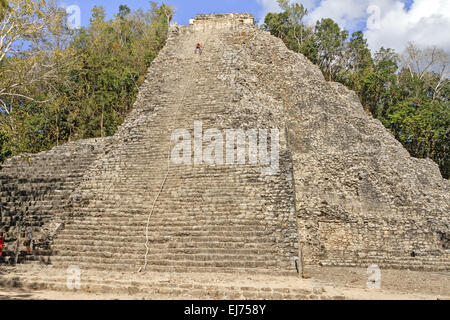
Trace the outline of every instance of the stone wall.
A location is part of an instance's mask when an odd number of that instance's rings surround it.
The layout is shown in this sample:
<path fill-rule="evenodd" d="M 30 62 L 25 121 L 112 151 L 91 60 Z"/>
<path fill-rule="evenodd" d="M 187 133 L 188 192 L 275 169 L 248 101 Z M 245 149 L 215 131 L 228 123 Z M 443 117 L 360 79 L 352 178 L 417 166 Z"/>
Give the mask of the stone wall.
<path fill-rule="evenodd" d="M 334 265 L 366 266 L 375 262 L 381 266 L 400 268 L 449 269 L 449 247 L 450 231 L 449 226 L 450 198 L 449 181 L 442 178 L 437 165 L 431 161 L 412 158 L 402 146 L 384 127 L 379 121 L 366 114 L 356 94 L 339 84 L 325 81 L 319 69 L 308 61 L 304 56 L 290 52 L 280 40 L 253 28 L 247 28 L 247 32 L 241 32 L 240 38 L 230 37 L 229 44 L 240 50 L 238 66 L 242 96 L 247 97 L 247 105 L 259 100 L 273 116 L 284 115 L 289 137 L 289 148 L 292 153 L 300 240 L 307 262 Z M 253 108 L 254 115 L 261 114 L 261 109 Z"/>
<path fill-rule="evenodd" d="M 41 235 L 41 229 L 50 223 L 57 221 L 62 222 L 70 220 L 71 209 L 75 192 L 87 169 L 95 159 L 106 151 L 106 139 L 92 139 L 69 143 L 55 148 L 50 151 L 37 154 L 26 154 L 9 159 L 1 165 L 0 178 L 0 230 L 7 233 L 9 238 L 15 238 L 17 234 L 16 226 L 28 223 L 34 227 L 35 231 L 34 237 L 38 240 Z"/>
<path fill-rule="evenodd" d="M 209 25 L 207 26 L 216 25 L 223 25 L 230 26 L 238 24 L 254 25 L 255 21 L 253 14 L 243 13 L 232 13 L 230 14 L 200 14 L 194 19 L 193 24 L 196 25 Z"/>

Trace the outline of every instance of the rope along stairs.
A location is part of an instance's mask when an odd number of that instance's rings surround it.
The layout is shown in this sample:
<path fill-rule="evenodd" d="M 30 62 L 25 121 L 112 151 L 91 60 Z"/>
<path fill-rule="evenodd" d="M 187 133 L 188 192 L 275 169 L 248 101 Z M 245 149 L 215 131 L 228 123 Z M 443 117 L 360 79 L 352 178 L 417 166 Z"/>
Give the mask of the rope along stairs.
<path fill-rule="evenodd" d="M 137 271 L 140 272 L 145 271 L 147 267 L 148 262 L 149 246 L 149 231 L 150 221 L 156 206 L 157 202 L 166 183 L 170 173 L 171 163 L 171 159 L 172 143 L 170 135 L 175 128 L 175 124 L 177 123 L 177 119 L 188 88 L 191 87 L 193 82 L 188 81 L 184 80 L 184 87 L 173 118 L 175 120 L 170 123 L 174 124 L 168 132 L 169 137 L 167 155 L 167 170 L 163 180 L 160 188 L 155 198 L 150 212 L 148 216 L 146 228 L 146 241 L 145 245 L 146 251 L 144 258 L 144 263 L 142 267 Z M 194 75 L 195 66 L 197 65 L 194 58 L 191 62 L 190 75 Z M 196 54 L 196 58 L 200 59 L 204 52 L 200 54 Z M 207 48 L 206 44 L 208 40 L 208 37 L 203 48 Z"/>

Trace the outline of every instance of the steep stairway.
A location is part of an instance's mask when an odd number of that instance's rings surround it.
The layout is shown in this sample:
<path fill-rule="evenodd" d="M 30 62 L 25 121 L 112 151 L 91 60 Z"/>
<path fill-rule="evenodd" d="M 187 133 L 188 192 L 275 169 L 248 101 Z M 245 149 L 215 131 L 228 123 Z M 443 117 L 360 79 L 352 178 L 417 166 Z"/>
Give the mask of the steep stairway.
<path fill-rule="evenodd" d="M 193 134 L 194 121 L 202 121 L 204 129 L 215 128 L 219 130 L 233 129 L 218 116 L 227 114 L 233 95 L 232 84 L 222 76 L 232 73 L 233 58 L 227 55 L 223 39 L 233 33 L 229 30 L 214 29 L 205 31 L 182 30 L 183 34 L 174 34 L 153 65 L 135 109 L 114 139 L 114 146 L 110 153 L 98 159 L 89 169 L 83 182 L 75 192 L 78 198 L 70 221 L 54 241 L 50 256 L 37 261 L 64 268 L 75 265 L 85 269 L 138 271 L 145 263 L 147 223 L 150 212 L 147 264 L 149 271 L 225 271 L 294 273 L 297 239 L 293 195 L 285 185 L 290 182 L 288 172 L 271 177 L 262 176 L 260 166 L 243 166 L 171 165 L 166 180 L 168 151 L 175 145 L 170 142 L 172 130 L 185 128 Z M 203 55 L 194 55 L 194 49 L 197 42 L 203 43 Z M 158 196 L 153 212 L 151 207 Z"/>

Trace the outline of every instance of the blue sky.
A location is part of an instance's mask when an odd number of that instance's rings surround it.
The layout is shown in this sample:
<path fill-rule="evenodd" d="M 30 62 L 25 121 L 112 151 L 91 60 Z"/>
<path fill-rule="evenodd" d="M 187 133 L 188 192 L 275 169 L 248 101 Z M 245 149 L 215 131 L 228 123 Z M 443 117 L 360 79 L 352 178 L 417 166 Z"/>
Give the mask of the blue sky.
<path fill-rule="evenodd" d="M 423 46 L 439 46 L 450 54 L 450 38 L 447 33 L 450 28 L 450 0 L 292 0 L 303 4 L 310 10 L 305 22 L 310 25 L 323 18 L 333 18 L 341 27 L 350 31 L 363 30 L 370 46 L 373 51 L 377 50 L 382 46 L 392 48 L 401 53 L 410 41 Z M 188 23 L 189 18 L 194 17 L 199 13 L 249 12 L 254 14 L 257 20 L 262 21 L 266 13 L 280 10 L 276 0 L 223 0 L 219 1 L 209 0 L 166 0 L 167 3 L 175 6 L 177 10 L 174 20 L 183 26 Z M 131 9 L 144 8 L 149 8 L 149 1 L 145 0 L 57 0 L 60 4 L 77 5 L 81 8 L 81 17 L 82 25 L 87 26 L 91 15 L 91 9 L 96 5 L 101 5 L 105 7 L 109 18 L 118 11 L 119 4 L 127 4 Z M 369 27 L 368 21 L 374 17 L 374 11 L 378 22 L 376 29 Z M 159 5 L 162 1 L 156 1 Z"/>
<path fill-rule="evenodd" d="M 170 0 L 164 2 L 174 6 L 178 9 L 174 20 L 180 24 L 188 24 L 188 20 L 192 17 L 194 17 L 199 13 L 215 13 L 238 12 L 247 12 L 254 13 L 256 15 L 263 13 L 263 6 L 256 1 L 232 0 L 215 1 L 209 0 Z M 150 8 L 149 1 L 143 0 L 66 0 L 60 2 L 69 5 L 78 5 L 81 9 L 82 25 L 86 26 L 89 23 L 90 11 L 95 5 L 100 5 L 105 7 L 107 11 L 108 17 L 112 17 L 113 14 L 117 13 L 120 4 L 125 4 L 132 9 L 143 8 Z M 154 1 L 160 4 L 162 1 Z"/>

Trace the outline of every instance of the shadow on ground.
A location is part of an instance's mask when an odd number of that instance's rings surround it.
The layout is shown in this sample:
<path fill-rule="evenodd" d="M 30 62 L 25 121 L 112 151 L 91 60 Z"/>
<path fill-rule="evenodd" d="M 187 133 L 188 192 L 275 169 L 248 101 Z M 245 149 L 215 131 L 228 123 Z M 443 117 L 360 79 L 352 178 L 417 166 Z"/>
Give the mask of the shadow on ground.
<path fill-rule="evenodd" d="M 34 300 L 34 294 L 20 290 L 14 290 L 2 289 L 2 292 L 0 292 L 0 300 Z"/>

